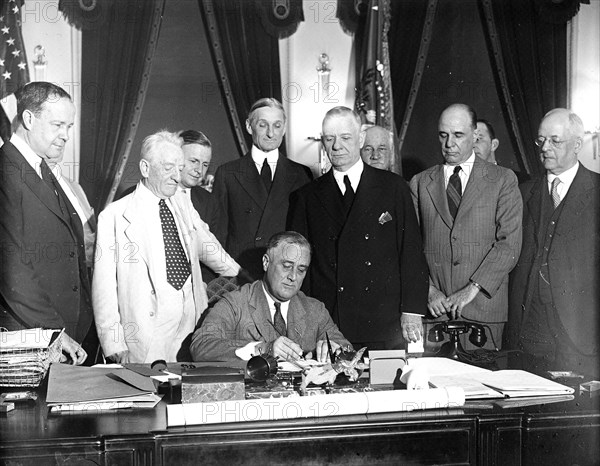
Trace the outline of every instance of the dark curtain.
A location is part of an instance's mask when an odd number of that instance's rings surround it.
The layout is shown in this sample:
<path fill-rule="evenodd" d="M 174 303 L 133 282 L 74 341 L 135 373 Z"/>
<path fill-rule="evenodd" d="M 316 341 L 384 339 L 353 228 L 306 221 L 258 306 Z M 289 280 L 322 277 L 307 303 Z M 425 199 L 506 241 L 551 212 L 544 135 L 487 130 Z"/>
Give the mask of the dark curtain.
<path fill-rule="evenodd" d="M 94 208 L 99 212 L 113 199 L 122 176 L 136 132 L 150 74 L 152 59 L 157 43 L 165 0 L 105 0 L 96 3 L 98 10 L 76 17 L 82 28 L 82 74 L 81 149 L 80 182 Z"/>
<path fill-rule="evenodd" d="M 403 144 L 406 134 L 418 92 L 426 61 L 432 32 L 434 19 L 438 0 L 404 0 L 391 2 L 391 21 L 388 35 L 390 70 L 392 84 L 394 117 L 396 128 L 398 132 L 397 145 L 397 157 L 400 158 Z"/>
<path fill-rule="evenodd" d="M 217 73 L 231 124 L 237 139 L 240 155 L 246 154 L 251 146 L 251 139 L 245 128 L 245 124 L 251 105 L 260 98 L 273 97 L 281 101 L 281 83 L 278 39 L 267 32 L 262 24 L 257 3 L 253 1 L 225 0 L 199 0 Z M 284 150 L 284 143 L 280 148 Z"/>
<path fill-rule="evenodd" d="M 565 107 L 567 100 L 567 18 L 558 24 L 544 14 L 545 10 L 540 7 L 540 0 L 480 0 L 480 8 L 490 55 L 505 119 L 513 140 L 513 146 L 517 152 L 517 158 L 523 171 L 534 176 L 542 173 L 543 169 L 534 142 L 540 122 L 546 112 L 557 107 Z M 545 4 L 551 6 L 550 2 Z"/>

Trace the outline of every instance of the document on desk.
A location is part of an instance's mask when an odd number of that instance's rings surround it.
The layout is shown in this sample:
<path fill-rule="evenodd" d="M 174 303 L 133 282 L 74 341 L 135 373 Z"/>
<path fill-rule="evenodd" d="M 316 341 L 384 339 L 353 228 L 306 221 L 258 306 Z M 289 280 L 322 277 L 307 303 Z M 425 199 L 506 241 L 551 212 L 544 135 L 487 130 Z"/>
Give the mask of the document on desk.
<path fill-rule="evenodd" d="M 573 393 L 574 389 L 526 371 L 520 370 L 503 370 L 482 374 L 477 374 L 476 380 L 489 387 L 498 391 L 508 398 L 557 395 L 569 395 Z"/>
<path fill-rule="evenodd" d="M 410 364 L 426 370 L 430 378 L 430 385 L 436 388 L 442 388 L 455 386 L 460 387 L 464 390 L 466 399 L 494 398 L 505 398 L 560 395 L 569 395 L 575 391 L 571 388 L 528 372 L 520 370 L 507 370 L 493 371 L 474 366 L 451 359 L 450 358 L 425 358 L 411 359 Z"/>
<path fill-rule="evenodd" d="M 62 406 L 66 410 L 99 409 L 114 409 L 124 407 L 154 407 L 161 398 L 154 394 L 155 390 L 153 382 L 148 378 L 127 369 L 76 366 L 54 363 L 50 368 L 46 401 L 49 407 Z"/>

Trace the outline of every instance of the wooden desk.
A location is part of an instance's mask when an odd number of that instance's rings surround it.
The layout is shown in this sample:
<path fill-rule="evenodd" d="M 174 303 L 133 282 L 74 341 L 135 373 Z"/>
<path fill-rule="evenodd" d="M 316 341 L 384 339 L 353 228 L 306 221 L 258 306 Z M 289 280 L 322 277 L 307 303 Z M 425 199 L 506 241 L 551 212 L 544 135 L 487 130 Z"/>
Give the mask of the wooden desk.
<path fill-rule="evenodd" d="M 573 401 L 520 408 L 498 408 L 486 402 L 469 404 L 462 409 L 417 411 L 410 413 L 392 413 L 329 418 L 199 426 L 167 429 L 166 424 L 166 406 L 163 402 L 154 410 L 119 410 L 112 412 L 65 414 L 49 414 L 43 400 L 24 405 L 0 417 L 0 463 L 8 465 L 36 465 L 56 464 L 143 465 L 220 464 L 334 464 L 344 465 L 415 464 L 527 465 L 532 464 L 598 464 L 600 443 L 600 416 L 598 399 L 577 398 Z"/>

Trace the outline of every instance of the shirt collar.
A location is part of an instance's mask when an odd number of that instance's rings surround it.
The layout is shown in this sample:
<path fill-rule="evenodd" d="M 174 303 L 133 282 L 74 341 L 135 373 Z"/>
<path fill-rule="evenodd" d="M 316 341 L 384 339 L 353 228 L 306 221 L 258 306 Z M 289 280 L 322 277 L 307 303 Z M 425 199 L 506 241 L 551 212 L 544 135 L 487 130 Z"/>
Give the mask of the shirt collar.
<path fill-rule="evenodd" d="M 251 153 L 254 163 L 262 166 L 266 157 L 268 164 L 276 164 L 279 156 L 279 152 L 277 148 L 271 151 L 265 152 L 253 145 L 251 149 Z"/>
<path fill-rule="evenodd" d="M 144 203 L 148 205 L 155 205 L 158 209 L 160 198 L 147 188 L 143 182 L 144 181 L 139 181 L 136 189 L 136 193 L 137 199 Z M 169 207 L 171 203 L 170 198 L 166 198 L 165 200 Z"/>
<path fill-rule="evenodd" d="M 23 156 L 26 160 L 41 178 L 41 164 L 42 158 L 34 152 L 32 148 L 27 144 L 27 142 L 16 133 L 13 133 L 11 137 L 10 141 L 15 147 Z"/>
<path fill-rule="evenodd" d="M 364 163 L 360 157 L 359 157 L 358 161 L 351 167 L 345 172 L 339 171 L 333 168 L 333 174 L 336 181 L 340 187 L 344 185 L 343 180 L 346 175 L 348 176 L 354 192 L 356 192 L 359 184 L 362 173 L 364 169 Z"/>
<path fill-rule="evenodd" d="M 262 288 L 267 300 L 272 320 L 276 311 L 275 308 L 275 300 L 271 296 L 266 289 L 264 281 L 262 281 Z M 284 302 L 280 302 L 281 306 L 280 308 L 285 321 L 287 322 L 287 313 L 289 306 L 290 300 Z"/>
<path fill-rule="evenodd" d="M 547 181 L 550 186 L 555 178 L 559 178 L 565 189 L 568 190 L 574 179 L 577 173 L 579 166 L 579 161 L 577 161 L 576 164 L 559 175 L 555 175 L 547 172 Z"/>

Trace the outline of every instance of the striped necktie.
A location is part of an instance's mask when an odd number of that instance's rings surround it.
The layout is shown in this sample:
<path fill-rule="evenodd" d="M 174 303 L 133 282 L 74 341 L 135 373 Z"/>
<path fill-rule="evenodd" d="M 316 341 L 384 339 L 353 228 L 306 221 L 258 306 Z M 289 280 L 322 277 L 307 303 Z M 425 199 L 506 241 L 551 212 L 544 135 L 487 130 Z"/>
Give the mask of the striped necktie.
<path fill-rule="evenodd" d="M 551 190 L 551 195 L 553 203 L 555 209 L 557 208 L 561 201 L 558 191 L 558 187 L 561 183 L 561 180 L 557 177 L 552 181 Z"/>
<path fill-rule="evenodd" d="M 460 178 L 459 173 L 461 169 L 460 165 L 454 167 L 453 174 L 450 176 L 447 188 L 447 192 L 448 206 L 451 214 L 453 218 L 455 218 L 461 201 L 462 193 L 462 186 Z"/>

